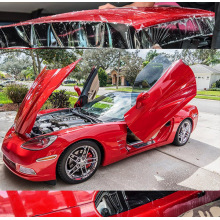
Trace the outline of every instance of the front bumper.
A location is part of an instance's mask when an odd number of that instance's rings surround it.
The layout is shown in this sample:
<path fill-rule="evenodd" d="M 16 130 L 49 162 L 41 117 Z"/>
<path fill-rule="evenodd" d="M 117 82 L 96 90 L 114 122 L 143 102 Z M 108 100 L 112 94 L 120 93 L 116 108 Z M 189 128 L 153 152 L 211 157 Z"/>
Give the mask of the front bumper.
<path fill-rule="evenodd" d="M 48 181 L 56 179 L 56 166 L 58 157 L 52 160 L 43 161 L 39 162 L 37 160 L 46 156 L 53 155 L 53 150 L 46 149 L 38 151 L 32 151 L 21 148 L 21 145 L 27 141 L 15 133 L 9 130 L 2 144 L 3 160 L 7 168 L 16 175 L 22 178 L 32 181 Z"/>

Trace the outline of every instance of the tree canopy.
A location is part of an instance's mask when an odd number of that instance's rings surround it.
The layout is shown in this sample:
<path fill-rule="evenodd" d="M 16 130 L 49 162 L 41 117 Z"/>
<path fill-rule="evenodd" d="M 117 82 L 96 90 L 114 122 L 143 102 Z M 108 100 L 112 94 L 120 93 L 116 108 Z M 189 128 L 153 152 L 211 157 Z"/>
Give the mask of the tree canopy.
<path fill-rule="evenodd" d="M 79 81 L 86 78 L 91 71 L 93 67 L 101 68 L 105 71 L 108 69 L 119 71 L 125 75 L 128 82 L 132 85 L 137 75 L 141 69 L 149 63 L 152 59 L 160 54 L 158 50 L 148 50 L 145 59 L 139 56 L 139 50 L 126 50 L 106 48 L 102 49 L 87 49 L 83 50 L 73 49 L 46 49 L 27 50 L 23 49 L 7 50 L 0 50 L 0 70 L 12 75 L 17 79 L 35 79 L 45 65 L 50 69 L 61 68 L 68 65 L 81 57 L 83 58 L 70 76 L 78 80 Z M 163 50 L 163 54 L 167 56 L 172 61 L 181 59 L 189 65 L 191 65 L 199 63 L 207 65 L 215 65 L 220 63 L 220 50 L 211 50 L 201 49 L 189 50 L 185 49 L 183 50 L 176 50 L 172 53 Z"/>

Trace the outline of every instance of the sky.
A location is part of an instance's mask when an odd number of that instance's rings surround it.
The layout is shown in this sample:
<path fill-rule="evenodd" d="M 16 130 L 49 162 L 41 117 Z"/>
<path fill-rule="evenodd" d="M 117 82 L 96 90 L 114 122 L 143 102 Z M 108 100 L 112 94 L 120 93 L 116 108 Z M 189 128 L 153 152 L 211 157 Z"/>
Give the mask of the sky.
<path fill-rule="evenodd" d="M 168 54 L 172 54 L 178 49 L 157 49 L 157 53 L 164 53 L 164 52 Z M 144 60 L 146 58 L 146 54 L 150 51 L 148 50 L 153 50 L 151 49 L 142 49 L 141 51 L 140 49 L 139 56 L 142 57 Z M 181 52 L 183 50 L 181 49 L 177 50 Z"/>

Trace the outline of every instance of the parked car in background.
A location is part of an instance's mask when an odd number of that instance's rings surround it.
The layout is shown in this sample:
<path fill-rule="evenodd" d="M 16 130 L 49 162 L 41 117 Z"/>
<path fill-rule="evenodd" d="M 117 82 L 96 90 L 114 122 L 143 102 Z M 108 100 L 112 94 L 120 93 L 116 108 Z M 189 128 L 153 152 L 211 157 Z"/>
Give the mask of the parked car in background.
<path fill-rule="evenodd" d="M 78 82 L 76 80 L 72 80 L 68 79 L 70 80 L 66 80 L 62 83 L 65 84 L 74 84 Z"/>
<path fill-rule="evenodd" d="M 74 108 L 64 109 L 54 109 L 39 111 L 44 103 L 51 94 L 73 70 L 79 61 L 59 70 L 43 70 L 36 79 L 23 101 L 17 114 L 14 124 L 7 133 L 2 144 L 3 158 L 6 166 L 17 175 L 28 180 L 37 181 L 49 181 L 55 183 L 57 173 L 66 183 L 78 183 L 86 181 L 94 175 L 100 164 L 104 166 L 153 148 L 172 143 L 178 146 L 184 146 L 189 139 L 191 132 L 195 129 L 198 118 L 198 111 L 196 106 L 186 104 L 196 95 L 196 81 L 192 70 L 180 60 L 172 64 L 164 55 L 159 55 L 140 72 L 135 80 L 133 92 L 112 92 L 94 99 L 99 88 L 98 70 L 93 68 L 84 86 L 82 93 L 78 87 L 79 98 Z"/>
<path fill-rule="evenodd" d="M 155 7 L 151 8 L 122 8 L 99 10 L 92 10 L 73 12 L 44 17 L 16 24 L 4 26 L 0 26 L 0 48 L 7 48 L 19 47 L 23 48 L 85 48 L 108 48 L 137 49 L 152 48 L 155 44 L 159 44 L 163 48 L 194 48 L 210 48 L 215 21 L 213 12 L 203 10 L 177 7 Z"/>
<path fill-rule="evenodd" d="M 52 217 L 105 217 L 109 216 L 120 217 L 176 217 L 181 215 L 190 210 L 200 207 L 199 212 L 206 215 L 201 206 L 205 204 L 209 207 L 208 214 L 212 213 L 212 216 L 218 217 L 219 215 L 217 210 L 210 212 L 211 209 L 215 209 L 215 206 L 210 203 L 220 198 L 220 191 L 141 191 L 0 191 L 0 217 L 31 217 L 35 216 Z"/>

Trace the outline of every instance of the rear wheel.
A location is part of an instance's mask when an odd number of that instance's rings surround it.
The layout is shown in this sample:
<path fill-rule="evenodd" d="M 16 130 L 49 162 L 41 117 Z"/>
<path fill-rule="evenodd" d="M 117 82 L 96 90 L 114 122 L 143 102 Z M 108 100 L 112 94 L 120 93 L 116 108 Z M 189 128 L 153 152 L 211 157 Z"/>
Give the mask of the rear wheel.
<path fill-rule="evenodd" d="M 85 181 L 89 179 L 94 175 L 98 168 L 100 164 L 101 160 L 101 153 L 99 148 L 96 143 L 95 143 L 91 141 L 82 141 L 72 145 L 63 152 L 59 159 L 58 164 L 57 170 L 59 175 L 64 182 L 75 184 L 80 183 Z"/>
<path fill-rule="evenodd" d="M 173 144 L 177 146 L 181 146 L 185 145 L 188 141 L 190 137 L 192 129 L 192 124 L 190 120 L 188 119 L 186 119 L 182 121 L 177 130 Z"/>

